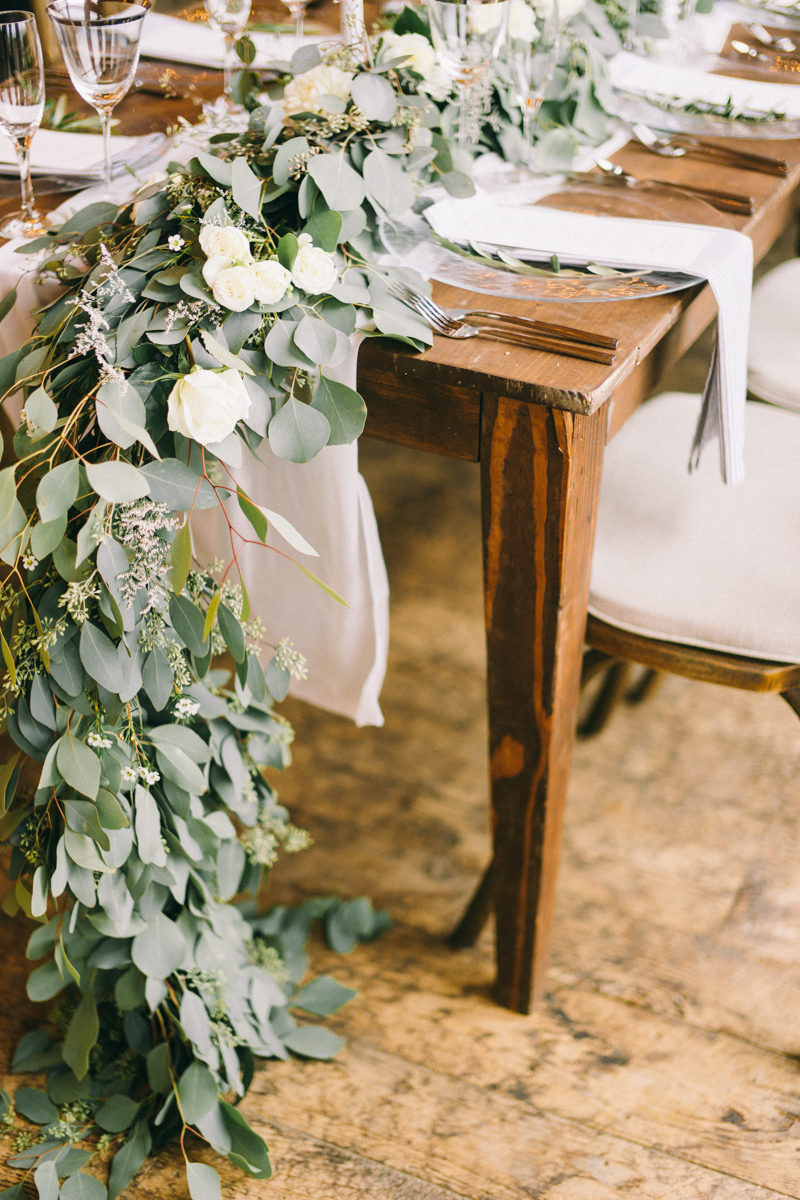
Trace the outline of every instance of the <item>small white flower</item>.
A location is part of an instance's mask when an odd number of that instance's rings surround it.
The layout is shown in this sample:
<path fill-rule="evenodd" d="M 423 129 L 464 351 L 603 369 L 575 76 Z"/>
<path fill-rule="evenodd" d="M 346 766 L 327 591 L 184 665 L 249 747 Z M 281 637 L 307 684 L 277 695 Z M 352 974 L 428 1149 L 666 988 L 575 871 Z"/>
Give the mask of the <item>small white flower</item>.
<path fill-rule="evenodd" d="M 38 561 L 34 555 L 30 552 L 26 552 L 22 558 L 23 566 L 30 571 L 34 570 L 38 565 Z"/>
<path fill-rule="evenodd" d="M 521 41 L 527 44 L 533 44 L 538 40 L 539 36 L 534 9 L 524 0 L 510 0 L 508 26 L 510 40 Z"/>
<path fill-rule="evenodd" d="M 284 114 L 288 116 L 302 112 L 318 113 L 323 111 L 319 103 L 320 97 L 330 95 L 338 97 L 346 101 L 350 99 L 353 74 L 342 71 L 339 67 L 320 64 L 310 70 L 297 76 L 288 83 L 285 89 L 283 100 Z"/>
<path fill-rule="evenodd" d="M 234 266 L 221 269 L 215 276 L 211 286 L 214 299 L 220 305 L 232 311 L 239 312 L 246 310 L 252 305 L 255 299 L 255 283 L 254 278 L 249 268 L 244 266 Z"/>
<path fill-rule="evenodd" d="M 223 256 L 230 258 L 234 262 L 245 263 L 251 260 L 250 244 L 245 234 L 240 230 L 232 226 L 205 225 L 201 228 L 199 239 L 201 248 L 208 257 Z"/>
<path fill-rule="evenodd" d="M 144 772 L 143 777 L 148 785 L 152 785 L 158 782 L 161 778 L 159 772 L 151 770 Z"/>
<path fill-rule="evenodd" d="M 251 402 L 240 373 L 231 369 L 218 372 L 196 367 L 176 383 L 168 399 L 168 428 L 204 445 L 219 442 L 232 433 L 238 421 L 248 415 Z"/>
<path fill-rule="evenodd" d="M 127 767 L 122 770 L 121 775 L 123 782 L 130 783 L 135 782 L 138 774 L 135 768 Z"/>
<path fill-rule="evenodd" d="M 269 305 L 277 304 L 284 296 L 292 281 L 291 273 L 276 260 L 257 262 L 250 268 L 254 284 L 255 299 L 262 304 Z"/>
<path fill-rule="evenodd" d="M 330 255 L 320 248 L 305 243 L 299 248 L 292 270 L 292 280 L 296 286 L 309 294 L 315 295 L 327 292 L 337 279 L 337 271 L 335 263 Z"/>
<path fill-rule="evenodd" d="M 178 234 L 173 234 L 168 239 L 168 248 L 175 253 L 179 252 L 184 246 L 186 244 L 183 238 Z"/>
<path fill-rule="evenodd" d="M 200 710 L 200 703 L 191 700 L 189 697 L 182 697 L 176 702 L 175 709 L 177 715 L 186 718 L 194 715 Z"/>
<path fill-rule="evenodd" d="M 102 736 L 101 734 L 95 731 L 90 731 L 87 736 L 87 742 L 89 746 L 98 749 L 103 749 L 110 748 L 112 744 L 111 740 Z"/>

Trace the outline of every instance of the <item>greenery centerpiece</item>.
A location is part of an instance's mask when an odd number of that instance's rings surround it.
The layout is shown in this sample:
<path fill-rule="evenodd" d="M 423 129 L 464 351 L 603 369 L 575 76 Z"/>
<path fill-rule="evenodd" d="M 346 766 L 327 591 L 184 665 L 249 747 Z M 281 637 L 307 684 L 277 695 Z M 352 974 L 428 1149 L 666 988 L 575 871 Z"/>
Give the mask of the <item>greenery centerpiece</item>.
<path fill-rule="evenodd" d="M 32 338 L 0 361 L 0 397 L 24 396 L 13 461 L 0 471 L 0 650 L 5 668 L 0 699 L 2 720 L 17 749 L 0 768 L 0 842 L 9 848 L 12 889 L 3 908 L 38 922 L 29 943 L 31 999 L 55 1002 L 50 1028 L 26 1034 L 15 1055 L 14 1071 L 48 1071 L 46 1087 L 0 1096 L 0 1120 L 14 1139 L 11 1165 L 34 1177 L 42 1200 L 114 1200 L 130 1183 L 149 1151 L 179 1138 L 192 1200 L 217 1200 L 218 1172 L 195 1158 L 190 1130 L 257 1180 L 271 1174 L 267 1147 L 238 1109 L 259 1057 L 330 1057 L 342 1043 L 322 1025 L 298 1024 L 290 1008 L 324 1017 L 352 994 L 325 976 L 296 991 L 307 965 L 302 950 L 312 919 L 323 920 L 330 945 L 342 951 L 379 933 L 387 921 L 364 900 L 314 900 L 294 911 L 231 903 L 241 893 L 256 895 L 279 850 L 300 850 L 306 844 L 262 770 L 287 766 L 292 732 L 275 707 L 304 661 L 285 641 L 267 652 L 236 559 L 245 540 L 264 543 L 271 526 L 292 556 L 314 550 L 281 514 L 256 504 L 237 483 L 236 467 L 266 439 L 275 454 L 299 463 L 360 435 L 366 410 L 358 393 L 329 374 L 350 352 L 356 327 L 423 346 L 431 342 L 428 326 L 391 293 L 394 274 L 424 290 L 415 273 L 375 262 L 380 222 L 416 204 L 421 185 L 435 174 L 456 192 L 469 191 L 469 180 L 449 163 L 435 104 L 402 63 L 361 59 L 347 49 L 325 63 L 305 48 L 282 68 L 281 94 L 254 107 L 246 133 L 216 135 L 212 145 L 122 206 L 93 203 L 21 250 L 36 255 L 37 278 L 61 284 L 57 299 L 37 312 Z M 248 540 L 231 525 L 231 563 L 226 567 L 194 561 L 190 517 L 224 504 L 238 506 L 252 530 Z M 82 1169 L 98 1151 L 111 1158 L 108 1186 Z M 22 1196 L 22 1175 L 5 1199 Z"/>

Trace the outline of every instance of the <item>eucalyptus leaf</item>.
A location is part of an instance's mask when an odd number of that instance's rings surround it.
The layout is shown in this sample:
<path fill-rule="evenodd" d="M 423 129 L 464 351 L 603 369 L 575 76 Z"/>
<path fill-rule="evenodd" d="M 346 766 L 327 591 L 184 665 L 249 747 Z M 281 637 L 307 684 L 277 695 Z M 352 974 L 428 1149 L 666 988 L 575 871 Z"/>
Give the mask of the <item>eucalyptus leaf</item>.
<path fill-rule="evenodd" d="M 188 1066 L 179 1080 L 178 1089 L 182 1113 L 187 1124 L 195 1124 L 214 1108 L 218 1100 L 218 1089 L 213 1075 L 205 1064 L 195 1061 Z"/>
<path fill-rule="evenodd" d="M 67 731 L 58 744 L 56 762 L 60 773 L 66 782 L 82 794 L 92 799 L 96 797 L 100 785 L 101 763 L 94 751 Z"/>
<path fill-rule="evenodd" d="M 133 939 L 132 952 L 133 963 L 148 977 L 160 980 L 165 979 L 181 966 L 186 955 L 187 943 L 179 927 L 162 913 L 158 913 L 148 928 Z"/>
<path fill-rule="evenodd" d="M 325 415 L 290 396 L 271 422 L 269 428 L 269 440 L 271 448 L 278 457 L 294 462 L 302 463 L 311 461 L 327 443 L 331 432 L 331 427 Z"/>
<path fill-rule="evenodd" d="M 148 495 L 150 491 L 149 481 L 142 471 L 123 461 L 108 461 L 86 466 L 86 473 L 90 485 L 96 493 L 104 499 L 116 504 L 124 504 Z M 73 464 L 77 467 L 77 461 Z"/>
<path fill-rule="evenodd" d="M 82 1080 L 89 1070 L 89 1055 L 92 1048 L 96 1043 L 99 1033 L 99 1023 L 96 1004 L 93 994 L 87 993 L 82 999 L 70 1020 L 62 1051 L 64 1060 L 72 1069 L 77 1079 Z"/>
<path fill-rule="evenodd" d="M 367 195 L 364 181 L 348 162 L 343 151 L 336 153 L 328 153 L 315 155 L 309 160 L 307 168 L 308 173 L 320 189 L 330 209 L 342 212 L 360 207 Z"/>
<path fill-rule="evenodd" d="M 65 514 L 74 503 L 78 495 L 79 485 L 79 461 L 73 458 L 50 471 L 42 478 L 37 489 L 37 504 L 43 522 L 50 522 Z"/>
<path fill-rule="evenodd" d="M 328 378 L 321 374 L 319 382 L 310 405 L 325 415 L 330 425 L 329 445 L 349 444 L 361 435 L 365 424 L 367 412 L 366 405 L 358 393 L 344 384 Z"/>

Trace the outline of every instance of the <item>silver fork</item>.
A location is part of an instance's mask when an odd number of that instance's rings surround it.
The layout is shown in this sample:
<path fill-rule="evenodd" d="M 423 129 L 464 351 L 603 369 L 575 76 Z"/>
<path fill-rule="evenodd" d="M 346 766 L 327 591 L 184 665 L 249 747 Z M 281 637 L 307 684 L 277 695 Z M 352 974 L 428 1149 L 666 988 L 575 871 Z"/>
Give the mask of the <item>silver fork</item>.
<path fill-rule="evenodd" d="M 595 163 L 603 173 L 632 186 L 638 185 L 643 186 L 654 185 L 692 195 L 709 203 L 722 211 L 734 212 L 738 215 L 752 215 L 754 210 L 754 201 L 752 197 L 683 184 L 672 181 L 641 179 L 628 173 L 620 166 L 604 159 L 596 158 Z"/>
<path fill-rule="evenodd" d="M 493 325 L 474 325 L 463 319 L 453 318 L 442 308 L 428 297 L 414 291 L 402 283 L 392 282 L 389 286 L 393 293 L 421 316 L 438 332 L 446 337 L 461 340 L 482 336 L 510 344 L 552 352 L 612 366 L 615 358 L 614 350 L 576 342 L 563 337 L 538 332 L 534 329 L 504 328 Z"/>
<path fill-rule="evenodd" d="M 487 320 L 511 326 L 521 331 L 539 336 L 554 337 L 586 345 L 592 345 L 616 351 L 620 339 L 603 334 L 570 326 L 554 324 L 536 319 L 502 312 L 486 310 L 446 310 L 434 302 L 430 297 L 417 292 L 401 282 L 394 281 L 389 285 L 399 298 L 421 304 L 440 319 L 459 319 L 464 321 Z"/>
<path fill-rule="evenodd" d="M 651 151 L 661 156 L 671 158 L 679 158 L 690 154 L 708 161 L 724 163 L 726 165 L 783 177 L 789 174 L 789 165 L 787 161 L 709 143 L 684 135 L 674 135 L 668 138 L 660 137 L 646 125 L 639 123 L 629 127 L 637 141 Z"/>

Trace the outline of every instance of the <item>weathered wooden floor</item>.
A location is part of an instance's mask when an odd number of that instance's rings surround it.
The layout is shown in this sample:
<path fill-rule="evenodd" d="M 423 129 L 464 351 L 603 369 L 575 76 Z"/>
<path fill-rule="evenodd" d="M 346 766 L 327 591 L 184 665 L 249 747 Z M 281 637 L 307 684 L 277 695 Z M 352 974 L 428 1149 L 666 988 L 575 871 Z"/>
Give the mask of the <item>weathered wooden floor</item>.
<path fill-rule="evenodd" d="M 575 751 L 549 995 L 531 1017 L 514 1016 L 490 1003 L 491 936 L 474 951 L 452 953 L 442 944 L 488 854 L 477 474 L 473 467 L 372 444 L 361 454 L 382 527 L 393 590 L 393 640 L 383 729 L 356 730 L 349 722 L 293 703 L 286 706 L 297 727 L 296 763 L 281 785 L 283 798 L 316 838 L 314 848 L 284 863 L 272 884 L 274 900 L 294 900 L 315 893 L 369 894 L 395 916 L 395 928 L 380 941 L 340 959 L 315 944 L 313 962 L 361 992 L 330 1024 L 350 1040 L 333 1063 L 263 1064 L 243 1107 L 268 1138 L 277 1173 L 268 1185 L 226 1171 L 224 1196 L 303 1200 L 755 1200 L 800 1193 L 800 723 L 782 702 L 670 678 L 647 706 L 622 711 L 607 732 Z M 8 1046 L 34 1016 L 21 997 L 23 970 L 7 920 L 0 928 L 7 954 L 0 1036 L 5 1069 Z M 186 1197 L 179 1157 L 168 1151 L 149 1165 L 128 1194 L 141 1198 Z"/>

